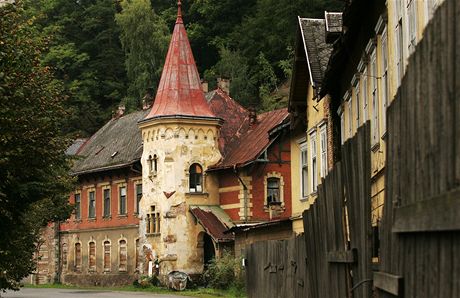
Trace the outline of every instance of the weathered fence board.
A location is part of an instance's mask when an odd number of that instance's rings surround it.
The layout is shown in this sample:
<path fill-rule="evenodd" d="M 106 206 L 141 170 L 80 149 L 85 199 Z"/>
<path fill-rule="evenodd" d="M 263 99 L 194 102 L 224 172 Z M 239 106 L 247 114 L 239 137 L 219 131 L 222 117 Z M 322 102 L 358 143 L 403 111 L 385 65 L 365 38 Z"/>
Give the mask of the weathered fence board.
<path fill-rule="evenodd" d="M 248 261 L 248 265 L 246 269 L 246 284 L 248 297 L 309 297 L 307 291 L 309 284 L 306 273 L 305 238 L 303 234 L 298 237 L 283 241 L 269 241 L 257 242 L 246 247 L 245 256 Z"/>

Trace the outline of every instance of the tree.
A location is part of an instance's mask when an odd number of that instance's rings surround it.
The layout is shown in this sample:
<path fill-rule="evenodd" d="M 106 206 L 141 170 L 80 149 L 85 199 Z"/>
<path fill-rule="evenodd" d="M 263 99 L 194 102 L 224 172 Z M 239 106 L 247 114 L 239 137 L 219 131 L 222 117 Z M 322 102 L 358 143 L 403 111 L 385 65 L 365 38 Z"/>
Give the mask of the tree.
<path fill-rule="evenodd" d="M 66 102 L 66 107 L 69 113 L 64 124 L 65 132 L 86 136 L 90 135 L 98 129 L 111 117 L 111 113 L 126 94 L 126 73 L 124 65 L 124 55 L 119 37 L 120 33 L 115 21 L 115 14 L 119 11 L 120 7 L 117 1 L 109 0 L 81 0 L 77 1 L 61 0 L 24 0 L 27 13 L 37 19 L 35 24 L 43 35 L 50 38 L 49 48 L 43 54 L 44 58 L 42 63 L 53 67 L 57 77 L 64 82 L 65 92 L 69 98 Z"/>
<path fill-rule="evenodd" d="M 62 93 L 62 84 L 54 78 L 51 69 L 41 65 L 40 60 L 46 42 L 34 28 L 33 21 L 24 17 L 23 6 L 19 3 L 15 5 L 7 5 L 0 7 L 0 78 L 0 237 L 0 289 L 16 288 L 19 281 L 30 273 L 34 269 L 33 255 L 41 227 L 52 220 L 61 220 L 68 217 L 71 209 L 68 205 L 68 194 L 72 185 L 72 180 L 69 176 L 70 164 L 64 152 L 68 145 L 68 140 L 61 136 L 61 127 L 66 116 Z"/>
<path fill-rule="evenodd" d="M 134 109 L 140 105 L 140 100 L 143 96 L 148 88 L 152 88 L 155 93 L 160 78 L 170 38 L 169 30 L 163 19 L 154 13 L 149 0 L 136 0 L 128 1 L 126 0 L 121 3 L 122 9 L 121 13 L 116 15 L 116 21 L 122 31 L 120 36 L 126 59 L 125 64 L 129 82 L 128 86 L 127 109 Z"/>

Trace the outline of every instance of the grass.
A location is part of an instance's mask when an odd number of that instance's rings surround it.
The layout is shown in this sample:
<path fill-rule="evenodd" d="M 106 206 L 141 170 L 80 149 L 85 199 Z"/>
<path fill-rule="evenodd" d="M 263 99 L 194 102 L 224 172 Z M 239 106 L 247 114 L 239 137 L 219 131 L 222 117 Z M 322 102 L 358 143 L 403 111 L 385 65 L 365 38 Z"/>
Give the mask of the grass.
<path fill-rule="evenodd" d="M 47 284 L 45 285 L 25 285 L 25 287 L 30 288 L 48 288 L 71 289 L 76 289 L 97 290 L 120 291 L 143 292 L 147 292 L 161 294 L 167 294 L 183 296 L 206 298 L 224 297 L 233 298 L 242 298 L 247 297 L 239 291 L 235 289 L 224 290 L 220 290 L 208 288 L 188 289 L 184 291 L 179 292 L 171 290 L 161 287 L 154 287 L 142 288 L 133 286 L 109 287 L 79 287 L 70 285 L 58 284 Z"/>

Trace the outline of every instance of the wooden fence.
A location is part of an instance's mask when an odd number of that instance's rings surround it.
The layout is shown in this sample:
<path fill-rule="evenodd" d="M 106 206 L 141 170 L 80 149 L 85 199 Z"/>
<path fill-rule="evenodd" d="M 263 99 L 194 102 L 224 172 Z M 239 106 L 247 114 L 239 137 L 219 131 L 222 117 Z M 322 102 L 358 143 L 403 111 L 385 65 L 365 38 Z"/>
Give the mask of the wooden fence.
<path fill-rule="evenodd" d="M 460 120 L 460 3 L 456 0 L 446 0 L 436 13 L 410 60 L 405 76 L 396 98 L 388 109 L 388 139 L 384 212 L 381 231 L 381 258 L 380 271 L 374 274 L 374 283 L 379 290 L 379 297 L 460 297 Z"/>
<path fill-rule="evenodd" d="M 341 163 L 337 163 L 318 188 L 316 202 L 303 213 L 304 227 L 304 234 L 290 240 L 258 242 L 246 247 L 246 258 L 248 259 L 247 276 L 248 297 L 346 297 L 354 291 L 354 297 L 369 297 L 371 290 L 371 242 L 370 167 L 370 125 L 368 123 L 359 129 L 355 137 L 347 141 L 342 148 L 344 155 Z"/>
<path fill-rule="evenodd" d="M 309 297 L 307 291 L 309 282 L 306 278 L 305 239 L 303 235 L 284 241 L 271 241 L 257 242 L 246 247 L 246 256 L 248 263 L 246 272 L 247 284 L 247 293 L 249 297 Z"/>
<path fill-rule="evenodd" d="M 372 260 L 370 140 L 370 123 L 359 128 L 357 135 L 342 145 L 342 161 L 336 164 L 318 189 L 318 195 L 315 203 L 303 213 L 304 235 L 288 241 L 272 241 L 256 243 L 247 248 L 247 285 L 249 297 L 359 297 L 368 298 L 374 295 L 380 298 L 391 297 L 460 297 L 460 3 L 456 0 L 446 0 L 437 11 L 411 58 L 404 78 L 395 99 L 389 107 L 387 115 L 387 156 L 385 170 L 385 196 L 383 216 L 380 229 L 380 263 L 375 265 L 377 270 L 373 272 Z"/>

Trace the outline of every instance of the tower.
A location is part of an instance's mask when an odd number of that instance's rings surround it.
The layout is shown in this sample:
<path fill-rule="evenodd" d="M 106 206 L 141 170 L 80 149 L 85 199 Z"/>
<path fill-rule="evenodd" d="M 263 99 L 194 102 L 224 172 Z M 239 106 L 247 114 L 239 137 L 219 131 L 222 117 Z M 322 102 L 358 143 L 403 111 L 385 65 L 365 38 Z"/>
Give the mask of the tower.
<path fill-rule="evenodd" d="M 218 188 L 215 179 L 205 174 L 207 168 L 217 163 L 221 158 L 217 140 L 222 120 L 216 117 L 211 111 L 206 101 L 201 87 L 201 83 L 182 18 L 181 5 L 179 0 L 177 18 L 154 103 L 150 112 L 139 124 L 143 141 L 142 167 L 143 189 L 140 212 L 141 219 L 139 231 L 145 257 L 144 274 L 148 269 L 148 261 L 159 262 L 160 275 L 164 276 L 175 269 L 191 274 L 201 273 L 203 266 L 203 227 L 197 224 L 189 209 L 190 205 L 218 205 Z"/>

